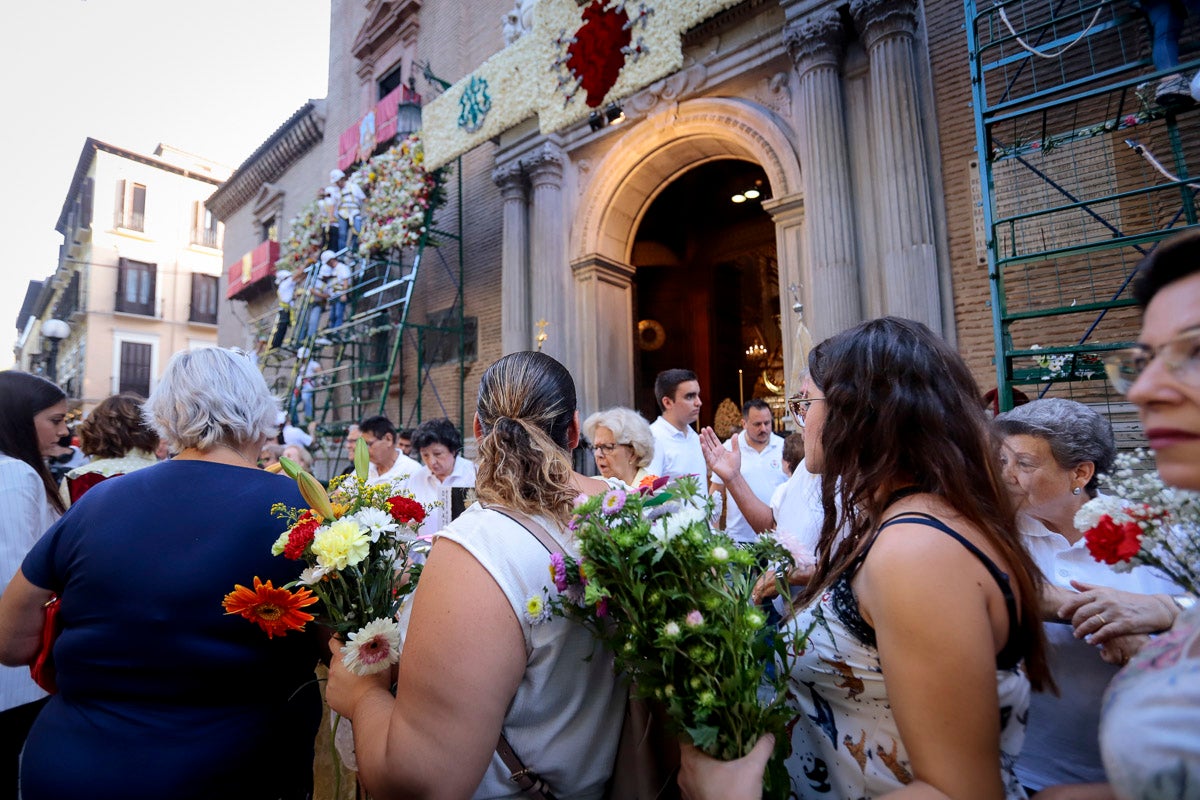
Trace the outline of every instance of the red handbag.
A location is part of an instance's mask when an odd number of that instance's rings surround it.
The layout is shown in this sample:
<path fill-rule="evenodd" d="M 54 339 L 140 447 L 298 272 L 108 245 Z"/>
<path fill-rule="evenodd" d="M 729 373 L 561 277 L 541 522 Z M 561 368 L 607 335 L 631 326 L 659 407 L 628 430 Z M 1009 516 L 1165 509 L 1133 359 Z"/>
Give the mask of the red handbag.
<path fill-rule="evenodd" d="M 45 613 L 41 637 L 41 643 L 34 661 L 30 666 L 31 677 L 39 687 L 51 694 L 57 693 L 57 689 L 53 659 L 53 647 L 60 630 L 60 626 L 58 616 L 60 608 L 60 599 L 56 594 L 44 605 Z"/>

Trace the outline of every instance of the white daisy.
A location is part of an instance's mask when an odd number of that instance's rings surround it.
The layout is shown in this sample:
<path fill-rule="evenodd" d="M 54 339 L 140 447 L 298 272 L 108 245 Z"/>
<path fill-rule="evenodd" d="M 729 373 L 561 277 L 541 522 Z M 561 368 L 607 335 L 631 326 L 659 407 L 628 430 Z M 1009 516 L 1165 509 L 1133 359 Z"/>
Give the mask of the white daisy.
<path fill-rule="evenodd" d="M 343 663 L 352 673 L 362 676 L 378 673 L 397 663 L 399 658 L 400 632 L 398 622 L 390 619 L 375 619 L 359 630 L 348 635 L 348 640 L 343 650 Z"/>

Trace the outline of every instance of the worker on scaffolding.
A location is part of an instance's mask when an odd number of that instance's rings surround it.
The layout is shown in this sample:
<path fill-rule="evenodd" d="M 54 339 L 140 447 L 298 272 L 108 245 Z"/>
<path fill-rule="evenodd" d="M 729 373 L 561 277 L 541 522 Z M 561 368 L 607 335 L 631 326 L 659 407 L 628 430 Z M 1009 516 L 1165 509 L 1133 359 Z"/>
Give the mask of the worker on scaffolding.
<path fill-rule="evenodd" d="M 362 188 L 354 181 L 349 179 L 343 171 L 335 168 L 330 173 L 331 184 L 326 188 L 326 197 L 335 202 L 338 219 L 338 241 L 335 250 L 352 252 L 357 243 L 358 235 L 361 231 L 363 222 L 361 207 L 366 198 Z"/>
<path fill-rule="evenodd" d="M 1188 15 L 1200 16 L 1200 0 L 1140 0 L 1139 5 L 1147 17 L 1151 30 L 1151 53 L 1155 70 L 1160 72 L 1177 68 L 1179 64 L 1179 39 Z M 1155 101 L 1165 107 L 1189 105 L 1194 102 L 1188 76 L 1181 72 L 1163 76 L 1155 89 Z"/>
<path fill-rule="evenodd" d="M 314 395 L 319 374 L 321 370 L 321 363 L 313 358 L 307 348 L 301 346 L 296 353 L 301 364 L 298 369 L 294 392 L 298 402 L 293 402 L 291 424 L 301 427 L 306 426 L 315 419 Z M 303 409 L 303 418 L 299 417 Z"/>
<path fill-rule="evenodd" d="M 330 284 L 322 275 L 322 265 L 314 263 L 309 267 L 305 291 L 307 295 L 307 320 L 301 336 L 302 342 L 319 346 L 331 344 L 331 339 L 319 336 L 321 315 L 330 297 Z"/>
<path fill-rule="evenodd" d="M 304 282 L 304 268 L 298 264 L 292 270 L 278 270 L 275 277 L 279 308 L 275 326 L 270 345 L 272 350 L 280 348 L 283 344 L 287 333 L 294 321 L 294 302 L 297 289 Z"/>
<path fill-rule="evenodd" d="M 328 326 L 331 331 L 339 329 L 345 320 L 345 311 L 348 301 L 348 296 L 351 289 L 352 273 L 350 267 L 331 250 L 327 250 L 321 254 L 320 278 L 328 285 L 330 304 L 330 312 Z"/>

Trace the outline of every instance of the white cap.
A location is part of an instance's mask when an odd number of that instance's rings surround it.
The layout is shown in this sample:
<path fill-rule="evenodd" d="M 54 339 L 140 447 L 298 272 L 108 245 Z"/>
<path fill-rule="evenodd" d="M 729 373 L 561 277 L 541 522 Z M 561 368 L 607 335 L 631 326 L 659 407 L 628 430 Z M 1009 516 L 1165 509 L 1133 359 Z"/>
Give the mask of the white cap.
<path fill-rule="evenodd" d="M 322 264 L 326 264 L 331 260 L 335 260 L 335 255 L 334 251 L 330 250 L 325 250 L 321 255 L 320 259 Z"/>
<path fill-rule="evenodd" d="M 336 182 L 346 177 L 344 172 L 340 169 L 336 168 L 330 171 L 329 178 L 331 182 Z"/>

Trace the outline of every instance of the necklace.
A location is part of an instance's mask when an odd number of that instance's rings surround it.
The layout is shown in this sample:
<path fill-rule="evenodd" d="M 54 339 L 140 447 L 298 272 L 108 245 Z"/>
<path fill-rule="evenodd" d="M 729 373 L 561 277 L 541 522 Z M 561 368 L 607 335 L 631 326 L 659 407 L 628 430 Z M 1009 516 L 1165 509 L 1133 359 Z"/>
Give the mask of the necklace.
<path fill-rule="evenodd" d="M 242 452 L 228 445 L 222 444 L 217 444 L 205 451 L 195 447 L 186 448 L 177 455 L 176 459 L 205 461 L 212 463 L 219 463 L 234 466 L 258 469 L 257 462 L 251 460 Z M 231 456 L 224 456 L 215 451 L 226 451 Z"/>

